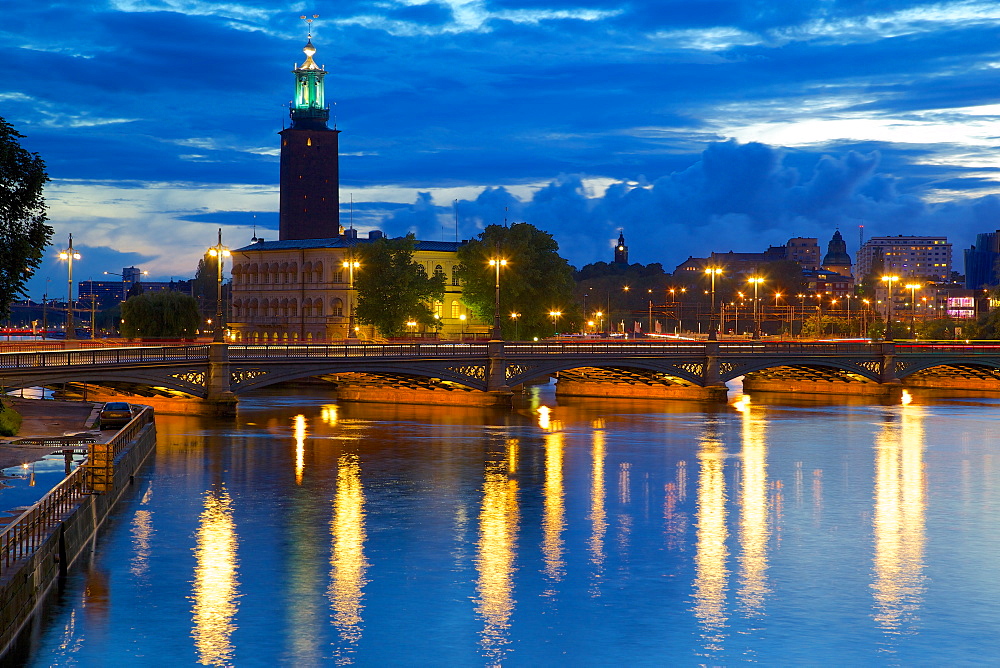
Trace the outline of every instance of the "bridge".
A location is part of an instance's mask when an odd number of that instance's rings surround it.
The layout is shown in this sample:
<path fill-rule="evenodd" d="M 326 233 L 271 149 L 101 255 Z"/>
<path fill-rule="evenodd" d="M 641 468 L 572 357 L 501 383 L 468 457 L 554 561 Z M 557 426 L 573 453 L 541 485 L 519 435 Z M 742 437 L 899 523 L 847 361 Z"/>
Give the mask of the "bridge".
<path fill-rule="evenodd" d="M 196 398 L 227 409 L 234 408 L 239 395 L 272 385 L 313 377 L 327 378 L 341 383 L 382 381 L 385 386 L 410 383 L 422 388 L 458 388 L 497 395 L 509 395 L 511 388 L 557 375 L 568 383 L 636 385 L 682 388 L 696 390 L 718 390 L 737 377 L 764 389 L 769 381 L 783 388 L 792 383 L 846 384 L 853 388 L 897 386 L 908 383 L 928 385 L 946 378 L 959 383 L 994 383 L 1000 391 L 1000 343 L 819 342 L 584 340 L 572 341 L 455 343 L 451 342 L 375 343 L 336 343 L 324 345 L 279 345 L 209 344 L 22 351 L 0 353 L 0 385 L 7 389 L 90 384 L 141 395 Z"/>

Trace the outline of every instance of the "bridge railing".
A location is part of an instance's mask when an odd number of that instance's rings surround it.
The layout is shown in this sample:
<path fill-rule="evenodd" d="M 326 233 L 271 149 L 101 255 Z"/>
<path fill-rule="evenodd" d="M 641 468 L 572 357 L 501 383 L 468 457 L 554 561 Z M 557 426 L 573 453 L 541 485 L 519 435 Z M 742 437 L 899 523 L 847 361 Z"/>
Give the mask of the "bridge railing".
<path fill-rule="evenodd" d="M 967 344 L 963 342 L 952 343 L 948 342 L 910 343 L 898 343 L 894 344 L 896 354 L 931 354 L 936 355 L 945 354 L 974 355 L 985 355 L 1000 356 L 1000 342 L 986 343 L 975 343 Z"/>
<path fill-rule="evenodd" d="M 36 503 L 4 527 L 0 534 L 0 575 L 14 563 L 29 556 L 40 547 L 63 518 L 93 491 L 92 474 L 85 461 L 67 476 Z M 146 407 L 107 443 L 114 461 L 142 429 L 154 419 L 152 408 Z"/>
<path fill-rule="evenodd" d="M 209 345 L 204 345 L 186 346 L 100 348 L 78 350 L 70 350 L 0 353 L 0 368 L 16 369 L 60 367 L 107 364 L 146 363 L 188 361 L 206 361 L 209 356 Z"/>
<path fill-rule="evenodd" d="M 488 354 L 488 345 L 484 343 L 432 343 L 393 343 L 389 344 L 371 343 L 315 344 L 244 345 L 230 344 L 228 354 L 230 360 L 285 359 L 294 358 L 403 357 L 479 357 Z"/>

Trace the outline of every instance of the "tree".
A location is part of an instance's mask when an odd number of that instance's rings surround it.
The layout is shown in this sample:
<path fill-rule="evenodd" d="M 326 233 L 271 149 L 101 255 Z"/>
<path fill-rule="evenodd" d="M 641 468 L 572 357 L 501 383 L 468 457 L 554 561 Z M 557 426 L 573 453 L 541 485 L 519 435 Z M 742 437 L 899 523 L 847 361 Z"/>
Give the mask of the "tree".
<path fill-rule="evenodd" d="M 43 188 L 48 179 L 44 163 L 40 157 L 21 148 L 17 140 L 24 137 L 0 117 L 0 318 L 9 315 L 11 303 L 26 294 L 24 285 L 40 264 L 45 247 L 50 243 L 53 229 L 45 223 L 47 219 Z"/>
<path fill-rule="evenodd" d="M 436 328 L 440 323 L 431 304 L 444 300 L 444 275 L 429 276 L 423 266 L 413 261 L 416 242 L 412 233 L 405 237 L 393 239 L 381 238 L 371 243 L 357 246 L 355 250 L 361 266 L 355 274 L 354 283 L 357 293 L 356 317 L 360 323 L 374 326 L 382 336 L 393 337 L 405 331 L 407 321 L 412 320 L 423 325 Z"/>
<path fill-rule="evenodd" d="M 564 331 L 576 331 L 579 327 L 579 314 L 574 302 L 573 268 L 558 253 L 558 245 L 551 235 L 527 223 L 516 223 L 509 226 L 490 225 L 476 238 L 458 249 L 458 258 L 461 263 L 459 271 L 463 286 L 463 302 L 484 322 L 493 322 L 496 278 L 495 269 L 489 266 L 489 259 L 499 258 L 507 260 L 507 266 L 501 270 L 500 308 L 503 338 L 512 338 L 515 330 L 520 338 L 551 335 L 556 327 Z M 555 324 L 549 314 L 552 310 L 562 312 Z M 509 317 L 511 313 L 520 313 L 517 324 Z"/>
<path fill-rule="evenodd" d="M 127 338 L 191 338 L 195 336 L 202 322 L 195 299 L 181 293 L 170 291 L 146 293 L 128 299 L 122 306 L 122 314 L 121 335 Z"/>

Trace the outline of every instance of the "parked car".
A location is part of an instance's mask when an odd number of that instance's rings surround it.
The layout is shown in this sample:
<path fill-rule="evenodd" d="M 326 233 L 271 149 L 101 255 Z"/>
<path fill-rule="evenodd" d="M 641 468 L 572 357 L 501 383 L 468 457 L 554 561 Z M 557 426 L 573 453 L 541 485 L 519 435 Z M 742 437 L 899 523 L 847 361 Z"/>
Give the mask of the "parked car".
<path fill-rule="evenodd" d="M 102 429 L 114 427 L 120 427 L 129 423 L 138 412 L 137 408 L 125 402 L 107 402 L 104 405 L 100 415 L 100 424 Z"/>

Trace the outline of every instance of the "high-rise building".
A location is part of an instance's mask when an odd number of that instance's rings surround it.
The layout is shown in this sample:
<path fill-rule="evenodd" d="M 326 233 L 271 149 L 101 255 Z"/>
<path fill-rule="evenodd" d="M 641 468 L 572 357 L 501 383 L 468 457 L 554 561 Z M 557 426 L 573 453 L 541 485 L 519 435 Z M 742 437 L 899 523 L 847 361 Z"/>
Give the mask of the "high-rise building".
<path fill-rule="evenodd" d="M 291 127 L 281 131 L 279 226 L 279 240 L 295 240 L 339 237 L 341 233 L 339 214 L 339 129 L 328 127 L 330 111 L 325 101 L 324 78 L 327 73 L 313 59 L 317 49 L 311 44 L 311 33 L 304 48 L 305 61 L 294 69 L 296 90 L 290 106 Z"/>
<path fill-rule="evenodd" d="M 945 237 L 931 236 L 899 236 L 871 237 L 859 250 L 855 275 L 861 280 L 881 265 L 881 271 L 904 278 L 921 278 L 931 280 L 949 280 L 952 269 L 952 246 Z"/>
<path fill-rule="evenodd" d="M 992 286 L 1000 283 L 998 279 L 997 263 L 1000 258 L 1000 230 L 992 233 L 977 233 L 975 245 L 964 251 L 965 279 L 965 288 L 970 289 L 978 289 L 984 286 Z"/>

